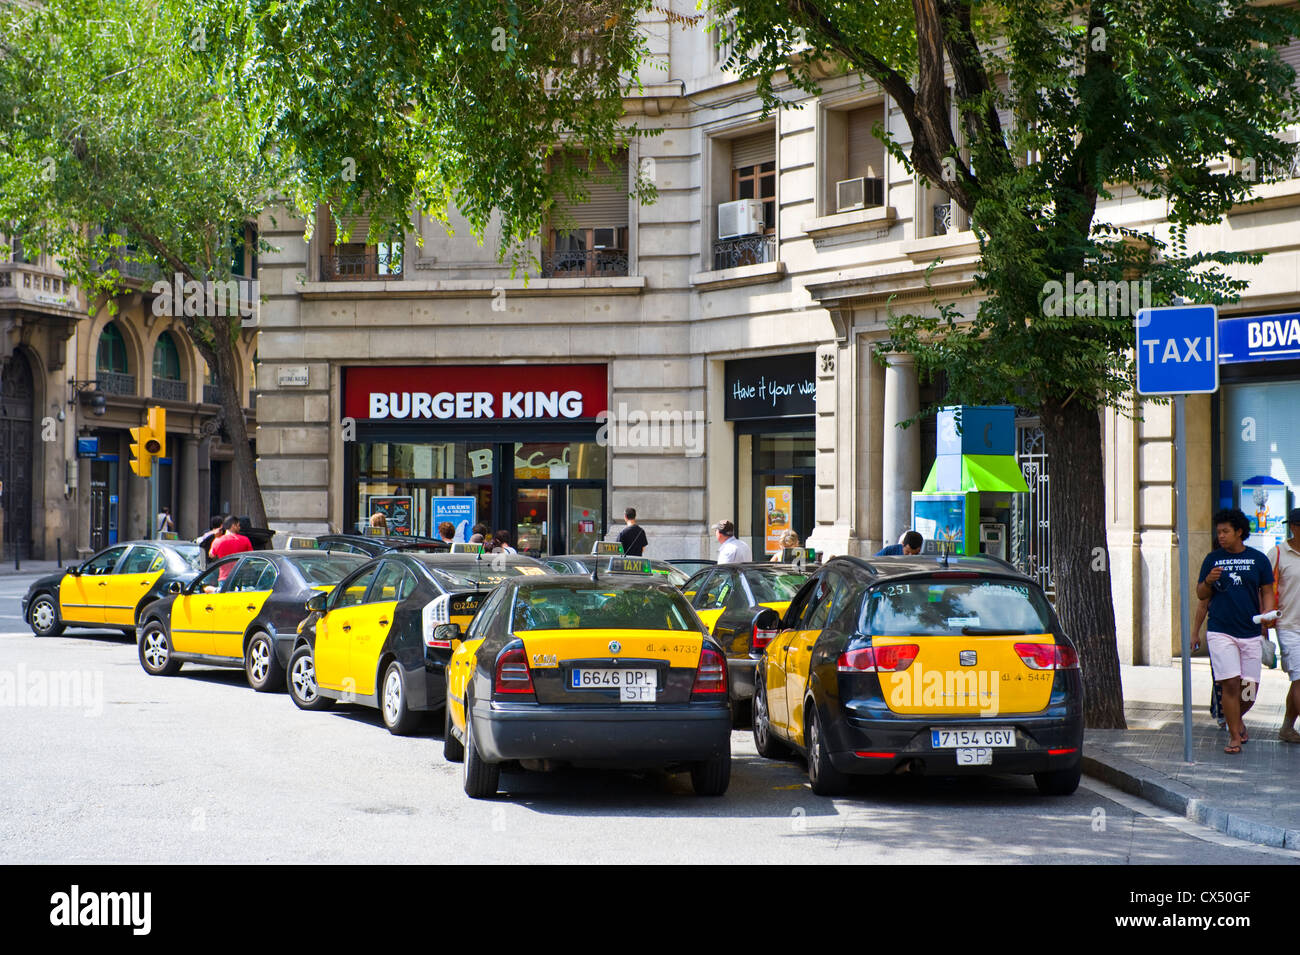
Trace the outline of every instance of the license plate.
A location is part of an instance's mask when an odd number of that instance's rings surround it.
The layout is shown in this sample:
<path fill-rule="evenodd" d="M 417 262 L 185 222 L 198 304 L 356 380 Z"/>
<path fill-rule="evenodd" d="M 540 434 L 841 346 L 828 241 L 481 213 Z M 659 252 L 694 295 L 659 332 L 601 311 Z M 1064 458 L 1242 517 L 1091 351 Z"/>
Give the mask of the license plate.
<path fill-rule="evenodd" d="M 992 765 L 993 749 L 986 747 L 982 748 L 956 748 L 956 759 L 957 765 Z"/>
<path fill-rule="evenodd" d="M 983 748 L 1015 748 L 1015 732 L 1012 727 L 964 727 L 937 729 L 931 729 L 932 748 L 938 749 Z"/>
<path fill-rule="evenodd" d="M 618 689 L 620 702 L 655 702 L 657 683 L 657 671 L 653 668 L 576 668 L 571 672 L 570 685 L 572 689 Z"/>

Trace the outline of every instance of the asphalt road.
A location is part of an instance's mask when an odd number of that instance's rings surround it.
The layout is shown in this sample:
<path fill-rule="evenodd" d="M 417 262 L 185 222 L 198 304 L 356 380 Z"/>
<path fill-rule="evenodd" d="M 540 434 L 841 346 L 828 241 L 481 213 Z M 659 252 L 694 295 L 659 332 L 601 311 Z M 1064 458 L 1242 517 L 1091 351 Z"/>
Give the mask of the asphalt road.
<path fill-rule="evenodd" d="M 1115 863 L 1295 863 L 1300 855 L 1248 845 L 1166 815 L 1147 804 L 1088 780 L 1071 798 L 1041 798 L 1027 776 L 950 779 L 899 777 L 862 782 L 849 797 L 829 800 L 811 794 L 802 762 L 760 760 L 746 731 L 734 733 L 732 788 L 720 799 L 696 798 L 685 775 L 575 771 L 503 774 L 505 793 L 494 801 L 471 801 L 461 790 L 460 767 L 443 761 L 439 725 L 413 738 L 392 737 L 374 711 L 354 705 L 319 714 L 299 711 L 284 693 L 258 694 L 247 688 L 242 671 L 187 666 L 177 678 L 151 678 L 140 668 L 133 643 L 121 637 L 78 632 L 39 641 L 18 622 L 17 598 L 31 578 L 0 577 L 0 826 L 0 862 L 374 862 Z"/>

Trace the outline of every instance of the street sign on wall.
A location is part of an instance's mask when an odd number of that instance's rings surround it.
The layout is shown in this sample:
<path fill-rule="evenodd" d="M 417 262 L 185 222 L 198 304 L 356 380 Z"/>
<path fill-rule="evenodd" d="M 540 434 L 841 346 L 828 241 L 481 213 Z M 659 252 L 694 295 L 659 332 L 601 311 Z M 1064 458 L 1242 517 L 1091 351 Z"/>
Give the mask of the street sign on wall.
<path fill-rule="evenodd" d="M 1137 392 L 1142 395 L 1162 395 L 1212 393 L 1218 390 L 1218 332 L 1217 307 L 1213 305 L 1182 305 L 1139 310 L 1136 320 L 1137 366 Z"/>

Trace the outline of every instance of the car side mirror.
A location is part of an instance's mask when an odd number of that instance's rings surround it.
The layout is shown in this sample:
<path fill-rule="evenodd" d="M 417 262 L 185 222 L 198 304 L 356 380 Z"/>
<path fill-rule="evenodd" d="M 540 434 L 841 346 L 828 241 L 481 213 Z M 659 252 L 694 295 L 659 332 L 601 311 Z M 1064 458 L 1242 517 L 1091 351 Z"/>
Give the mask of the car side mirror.
<path fill-rule="evenodd" d="M 446 623 L 435 626 L 432 637 L 434 641 L 449 643 L 453 641 L 459 641 L 462 637 L 462 632 L 459 624 L 453 623 Z"/>
<path fill-rule="evenodd" d="M 306 603 L 306 609 L 310 612 L 324 612 L 328 595 L 319 591 L 311 597 Z"/>
<path fill-rule="evenodd" d="M 171 594 L 181 594 L 184 589 L 184 585 L 179 581 L 172 581 L 168 587 L 168 592 Z"/>

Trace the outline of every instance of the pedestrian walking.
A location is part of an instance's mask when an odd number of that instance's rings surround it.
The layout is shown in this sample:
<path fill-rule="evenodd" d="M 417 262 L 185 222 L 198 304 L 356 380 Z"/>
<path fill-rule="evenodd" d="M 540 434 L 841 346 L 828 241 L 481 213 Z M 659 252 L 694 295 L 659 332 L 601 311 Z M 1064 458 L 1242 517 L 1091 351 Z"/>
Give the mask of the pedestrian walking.
<path fill-rule="evenodd" d="M 213 541 L 210 548 L 210 559 L 216 561 L 233 554 L 253 550 L 250 539 L 240 533 L 242 525 L 238 516 L 230 515 L 222 521 L 222 534 Z M 219 582 L 224 582 L 233 568 L 234 561 L 223 566 L 219 574 Z"/>
<path fill-rule="evenodd" d="M 515 548 L 510 545 L 510 540 L 509 533 L 504 530 L 499 530 L 493 533 L 493 541 L 491 549 L 491 553 L 501 553 L 516 554 L 519 552 Z"/>
<path fill-rule="evenodd" d="M 199 545 L 205 559 L 205 562 L 211 560 L 210 551 L 212 543 L 221 532 L 223 519 L 220 515 L 212 517 L 210 523 L 210 529 L 194 541 Z"/>
<path fill-rule="evenodd" d="M 1278 738 L 1287 743 L 1300 743 L 1300 734 L 1295 727 L 1296 718 L 1300 716 L 1300 508 L 1294 508 L 1288 514 L 1289 538 L 1273 548 L 1269 558 L 1273 568 L 1278 616 L 1275 626 L 1281 659 L 1281 666 L 1291 681 L 1286 700 L 1282 726 L 1278 733 Z"/>
<path fill-rule="evenodd" d="M 1215 679 L 1223 688 L 1223 710 L 1231 737 L 1224 753 L 1239 754 L 1243 743 L 1249 740 L 1242 717 L 1254 698 L 1244 700 L 1243 683 L 1250 682 L 1258 685 L 1261 675 L 1263 633 L 1269 625 L 1254 622 L 1254 616 L 1272 611 L 1275 604 L 1273 568 L 1264 554 L 1243 544 L 1250 534 L 1248 518 L 1238 509 L 1224 509 L 1213 515 L 1218 546 L 1203 561 L 1196 589 L 1198 598 L 1209 600 L 1207 640 Z M 1199 648 L 1199 636 L 1193 644 L 1193 649 Z"/>
<path fill-rule="evenodd" d="M 617 540 L 622 546 L 624 554 L 628 556 L 642 556 L 645 548 L 648 544 L 648 539 L 645 531 L 637 522 L 637 513 L 634 507 L 628 507 L 625 511 L 625 528 L 619 533 Z"/>
<path fill-rule="evenodd" d="M 161 539 L 165 533 L 174 533 L 175 527 L 170 511 L 170 507 L 163 505 L 156 519 L 157 535 Z"/>
<path fill-rule="evenodd" d="M 729 520 L 722 520 L 716 523 L 713 527 L 719 546 L 717 561 L 720 564 L 753 562 L 753 557 L 750 546 L 744 541 L 735 536 L 735 524 Z"/>
<path fill-rule="evenodd" d="M 908 530 L 901 535 L 898 544 L 888 545 L 880 549 L 875 556 L 910 556 L 920 554 L 924 545 L 924 539 L 920 533 L 914 530 Z"/>

